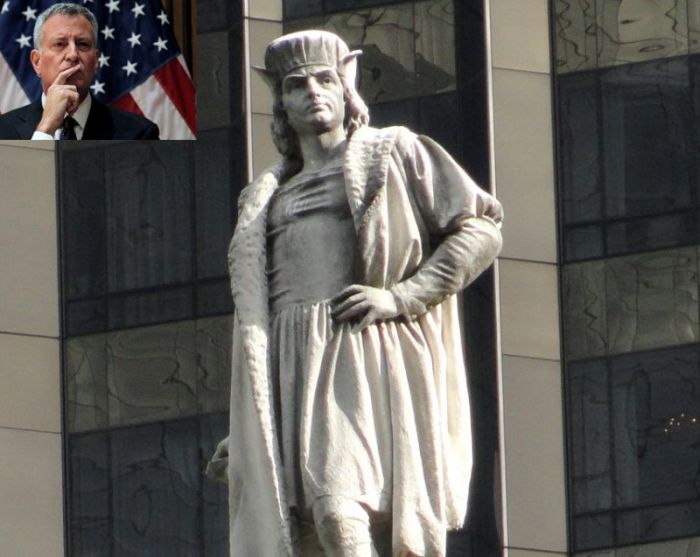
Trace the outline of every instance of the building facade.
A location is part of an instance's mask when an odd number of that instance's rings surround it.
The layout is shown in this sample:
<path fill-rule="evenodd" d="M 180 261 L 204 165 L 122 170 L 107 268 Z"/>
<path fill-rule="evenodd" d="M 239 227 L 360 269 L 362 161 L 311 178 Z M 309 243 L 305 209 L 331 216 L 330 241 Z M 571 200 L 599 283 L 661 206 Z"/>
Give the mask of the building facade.
<path fill-rule="evenodd" d="M 700 3 L 695 0 L 409 0 L 243 0 L 198 0 L 195 36 L 199 134 L 197 142 L 52 144 L 0 141 L 0 356 L 0 554 L 35 556 L 228 556 L 226 489 L 203 480 L 202 469 L 227 427 L 231 303 L 224 259 L 241 186 L 278 158 L 270 139 L 271 95 L 250 67 L 261 64 L 266 43 L 285 32 L 310 27 L 332 30 L 362 52 L 360 92 L 370 105 L 373 125 L 403 124 L 442 143 L 483 187 L 494 192 L 505 206 L 504 249 L 496 265 L 462 296 L 474 421 L 476 463 L 467 524 L 448 541 L 450 557 L 645 556 L 700 556 L 698 480 L 700 440 L 698 317 L 697 61 Z"/>

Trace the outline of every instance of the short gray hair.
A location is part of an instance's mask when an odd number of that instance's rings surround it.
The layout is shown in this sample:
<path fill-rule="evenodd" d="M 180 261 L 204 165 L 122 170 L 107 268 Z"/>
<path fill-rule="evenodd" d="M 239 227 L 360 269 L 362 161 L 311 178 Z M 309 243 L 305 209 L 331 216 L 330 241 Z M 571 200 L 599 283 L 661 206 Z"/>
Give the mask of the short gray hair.
<path fill-rule="evenodd" d="M 51 17 L 55 15 L 70 16 L 84 16 L 89 22 L 93 31 L 94 47 L 97 48 L 98 32 L 98 26 L 97 21 L 93 13 L 88 9 L 81 5 L 68 2 L 60 2 L 49 7 L 38 16 L 35 24 L 33 38 L 35 49 L 39 49 L 42 37 L 43 29 L 45 22 Z"/>

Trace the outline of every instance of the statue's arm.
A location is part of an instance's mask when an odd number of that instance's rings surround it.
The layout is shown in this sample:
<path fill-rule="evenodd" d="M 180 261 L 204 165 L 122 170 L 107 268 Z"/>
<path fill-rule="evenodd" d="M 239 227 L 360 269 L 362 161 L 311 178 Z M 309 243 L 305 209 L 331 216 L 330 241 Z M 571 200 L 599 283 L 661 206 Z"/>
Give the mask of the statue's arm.
<path fill-rule="evenodd" d="M 500 228 L 502 209 L 500 203 L 493 197 L 479 188 L 473 181 L 439 145 L 426 137 L 415 137 L 404 149 L 403 156 L 408 188 L 429 232 L 433 246 L 432 253 L 422 264 L 414 275 L 393 286 L 390 290 L 394 296 L 399 313 L 408 316 L 421 315 L 448 296 L 458 292 L 471 282 L 490 266 L 500 251 L 502 243 Z"/>

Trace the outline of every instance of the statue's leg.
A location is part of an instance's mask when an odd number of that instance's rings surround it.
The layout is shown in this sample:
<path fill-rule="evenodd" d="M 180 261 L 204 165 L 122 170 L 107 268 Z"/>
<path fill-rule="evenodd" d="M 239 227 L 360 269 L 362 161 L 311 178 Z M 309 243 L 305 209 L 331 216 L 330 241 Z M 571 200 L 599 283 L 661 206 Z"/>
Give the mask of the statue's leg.
<path fill-rule="evenodd" d="M 317 499 L 312 505 L 313 517 L 319 541 L 328 557 L 379 557 L 373 545 L 370 529 L 370 520 L 367 510 L 360 504 L 348 498 L 328 496 L 324 496 Z"/>

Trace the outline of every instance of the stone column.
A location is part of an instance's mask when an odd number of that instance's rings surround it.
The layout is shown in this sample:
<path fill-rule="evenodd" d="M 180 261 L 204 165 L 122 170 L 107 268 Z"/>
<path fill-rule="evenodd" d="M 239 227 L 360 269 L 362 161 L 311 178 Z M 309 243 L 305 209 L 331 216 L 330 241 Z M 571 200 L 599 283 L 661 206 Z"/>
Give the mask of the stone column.
<path fill-rule="evenodd" d="M 60 557 L 64 556 L 60 357 L 58 244 L 57 231 L 56 174 L 54 158 L 54 142 L 0 141 L 0 173 L 2 180 L 0 191 L 0 541 L 2 555 Z"/>
<path fill-rule="evenodd" d="M 251 66 L 264 66 L 264 52 L 267 44 L 283 34 L 283 0 L 244 0 L 245 50 L 246 104 L 246 120 L 248 127 L 248 168 L 250 172 L 249 181 L 259 175 L 265 168 L 279 159 L 279 155 L 271 139 L 270 126 L 272 119 L 272 94 L 260 76 L 258 76 Z"/>
<path fill-rule="evenodd" d="M 497 290 L 499 298 L 500 342 L 501 442 L 503 494 L 503 538 L 506 557 L 540 557 L 567 554 L 562 375 L 560 340 L 556 219 L 548 9 L 548 0 L 489 0 L 493 123 L 493 163 L 496 194 L 505 207 L 504 249 L 498 263 Z"/>

